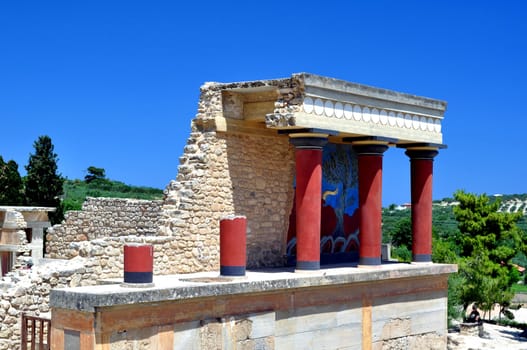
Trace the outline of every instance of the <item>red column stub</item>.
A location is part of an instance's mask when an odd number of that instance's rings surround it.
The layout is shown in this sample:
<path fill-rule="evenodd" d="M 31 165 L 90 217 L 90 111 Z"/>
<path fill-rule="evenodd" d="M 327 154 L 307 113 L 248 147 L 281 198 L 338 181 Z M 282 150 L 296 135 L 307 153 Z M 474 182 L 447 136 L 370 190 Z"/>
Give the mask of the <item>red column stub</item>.
<path fill-rule="evenodd" d="M 412 262 L 432 262 L 432 189 L 433 167 L 433 158 L 438 154 L 438 150 L 422 149 L 415 150 L 409 149 L 405 153 L 410 157 L 411 167 L 411 196 L 412 234 Z"/>
<path fill-rule="evenodd" d="M 153 281 L 153 246 L 149 244 L 131 243 L 124 245 L 124 284 L 151 284 Z"/>
<path fill-rule="evenodd" d="M 321 222 L 322 176 L 322 148 L 327 142 L 327 137 L 297 137 L 290 140 L 296 149 L 295 153 L 296 163 L 296 225 L 297 253 L 296 270 L 316 270 L 320 269 L 320 232 Z"/>
<path fill-rule="evenodd" d="M 220 220 L 220 276 L 245 276 L 246 270 L 246 216 L 228 216 Z"/>
<path fill-rule="evenodd" d="M 359 203 L 359 265 L 370 266 L 381 265 L 382 222 L 382 166 L 383 154 L 389 147 L 384 144 L 361 144 L 353 146 L 358 155 Z"/>

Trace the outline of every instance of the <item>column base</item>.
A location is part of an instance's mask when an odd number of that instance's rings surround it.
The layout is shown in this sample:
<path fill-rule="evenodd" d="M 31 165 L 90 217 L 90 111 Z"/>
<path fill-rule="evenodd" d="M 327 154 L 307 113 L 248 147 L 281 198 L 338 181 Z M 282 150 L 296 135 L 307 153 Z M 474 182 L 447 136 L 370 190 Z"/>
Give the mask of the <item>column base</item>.
<path fill-rule="evenodd" d="M 432 263 L 432 258 L 431 254 L 414 254 L 412 258 L 412 262 L 421 263 Z"/>
<path fill-rule="evenodd" d="M 320 261 L 297 261 L 296 265 L 295 272 L 299 271 L 313 271 L 320 270 Z"/>
<path fill-rule="evenodd" d="M 220 275 L 223 276 L 245 276 L 246 271 L 246 267 L 244 266 L 220 266 Z"/>
<path fill-rule="evenodd" d="M 380 266 L 381 264 L 381 257 L 359 257 L 359 262 L 358 264 L 359 266 L 368 267 Z"/>
<path fill-rule="evenodd" d="M 153 272 L 136 272 L 124 271 L 124 283 L 128 283 L 132 284 L 136 283 L 140 284 L 151 283 L 153 282 Z"/>

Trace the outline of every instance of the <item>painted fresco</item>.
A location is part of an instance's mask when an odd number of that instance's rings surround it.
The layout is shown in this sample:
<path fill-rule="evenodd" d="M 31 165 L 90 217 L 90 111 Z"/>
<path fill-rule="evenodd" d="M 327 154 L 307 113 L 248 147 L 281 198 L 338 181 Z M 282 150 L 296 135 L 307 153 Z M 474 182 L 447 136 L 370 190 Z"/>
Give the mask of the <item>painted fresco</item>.
<path fill-rule="evenodd" d="M 359 242 L 358 237 L 358 194 L 357 157 L 350 145 L 334 144 L 328 144 L 323 148 L 321 218 L 321 230 L 320 235 L 322 262 L 336 262 L 329 255 L 338 255 L 347 257 L 343 261 L 358 257 Z M 287 254 L 290 259 L 296 255 L 296 224 L 295 205 L 292 210 L 290 221 L 287 244 Z"/>

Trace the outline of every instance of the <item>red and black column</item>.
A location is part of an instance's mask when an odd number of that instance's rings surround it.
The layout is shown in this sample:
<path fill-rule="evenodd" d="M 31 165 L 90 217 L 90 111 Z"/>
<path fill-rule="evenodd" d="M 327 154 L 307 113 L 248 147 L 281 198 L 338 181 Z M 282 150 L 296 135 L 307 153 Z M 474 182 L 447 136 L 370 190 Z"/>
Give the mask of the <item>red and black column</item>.
<path fill-rule="evenodd" d="M 245 276 L 246 270 L 246 216 L 231 216 L 220 219 L 220 276 Z"/>
<path fill-rule="evenodd" d="M 320 238 L 322 186 L 322 150 L 327 141 L 327 136 L 291 136 L 290 142 L 295 146 L 296 172 L 296 190 L 295 194 L 296 206 L 296 225 L 297 253 L 296 270 L 300 271 L 305 270 L 316 270 L 320 269 Z"/>
<path fill-rule="evenodd" d="M 387 143 L 360 143 L 352 145 L 358 156 L 359 203 L 359 266 L 376 266 L 381 264 L 382 222 L 382 174 L 383 154 L 388 148 Z"/>
<path fill-rule="evenodd" d="M 149 244 L 132 243 L 124 245 L 124 282 L 130 284 L 149 284 L 153 282 L 153 246 Z"/>
<path fill-rule="evenodd" d="M 410 158 L 411 166 L 411 204 L 412 226 L 412 262 L 432 262 L 432 189 L 433 167 L 433 159 L 439 152 L 435 149 L 414 149 L 408 148 L 405 153 Z"/>

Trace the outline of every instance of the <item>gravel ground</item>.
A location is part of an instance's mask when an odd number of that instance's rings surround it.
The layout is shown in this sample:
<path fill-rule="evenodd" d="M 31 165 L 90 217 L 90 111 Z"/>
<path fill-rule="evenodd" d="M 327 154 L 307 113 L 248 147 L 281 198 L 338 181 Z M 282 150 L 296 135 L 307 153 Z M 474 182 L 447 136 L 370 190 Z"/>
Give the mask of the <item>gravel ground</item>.
<path fill-rule="evenodd" d="M 484 323 L 484 336 L 482 337 L 462 335 L 459 333 L 448 333 L 448 350 L 459 350 L 494 349 L 519 350 L 527 350 L 527 338 L 520 337 L 522 330 L 510 327 L 506 327 Z M 522 308 L 518 310 L 511 310 L 515 315 L 515 321 L 522 323 L 527 323 L 527 309 Z"/>

